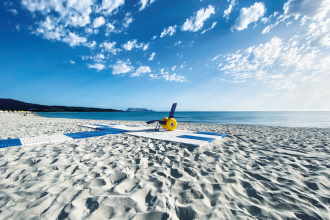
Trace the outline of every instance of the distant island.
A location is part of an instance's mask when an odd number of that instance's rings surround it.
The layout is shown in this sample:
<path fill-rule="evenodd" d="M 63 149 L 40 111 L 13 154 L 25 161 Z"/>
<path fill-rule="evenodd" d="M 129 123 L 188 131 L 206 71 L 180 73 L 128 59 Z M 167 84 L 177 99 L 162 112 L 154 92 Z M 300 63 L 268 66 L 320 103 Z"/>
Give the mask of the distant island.
<path fill-rule="evenodd" d="M 153 112 L 153 110 L 151 110 L 144 108 L 129 108 L 125 111 L 130 112 Z"/>
<path fill-rule="evenodd" d="M 111 109 L 96 108 L 84 107 L 61 106 L 53 106 L 34 104 L 24 102 L 12 99 L 8 99 L 0 98 L 0 110 L 22 111 L 43 112 L 122 112 L 121 110 Z"/>

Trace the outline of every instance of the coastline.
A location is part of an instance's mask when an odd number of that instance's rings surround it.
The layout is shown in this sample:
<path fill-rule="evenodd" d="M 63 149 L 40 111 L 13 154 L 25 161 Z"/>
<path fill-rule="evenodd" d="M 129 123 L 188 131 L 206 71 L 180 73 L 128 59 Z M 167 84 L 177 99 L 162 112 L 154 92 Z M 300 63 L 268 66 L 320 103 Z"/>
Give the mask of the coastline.
<path fill-rule="evenodd" d="M 181 123 L 179 128 L 200 131 L 210 131 L 229 134 L 230 138 L 221 144 L 215 144 L 190 151 L 178 144 L 130 136 L 125 134 L 111 135 L 65 142 L 61 144 L 48 144 L 0 149 L 0 209 L 0 219 L 44 218 L 101 219 L 115 218 L 120 219 L 205 219 L 261 219 L 302 218 L 329 219 L 330 193 L 330 168 L 328 162 L 330 158 L 330 128 L 297 128 L 251 125 L 228 125 L 196 123 Z M 127 124 L 139 124 L 144 122 L 128 121 L 107 121 L 54 118 L 46 118 L 34 115 L 23 116 L 16 113 L 0 113 L 0 139 L 57 134 L 69 132 L 90 131 L 90 129 L 77 126 L 82 123 L 106 123 L 113 122 Z"/>
<path fill-rule="evenodd" d="M 261 126 L 284 127 L 299 128 L 330 128 L 330 112 L 317 113 L 315 112 L 245 112 L 247 111 L 239 112 L 180 112 L 176 112 L 176 118 L 180 124 L 185 123 L 201 124 L 236 125 L 247 125 L 252 126 L 256 125 Z M 169 113 L 167 112 L 120 112 L 108 113 L 92 112 L 86 113 L 82 112 L 78 113 L 77 112 L 53 113 L 45 112 L 47 113 L 40 112 L 39 115 L 43 117 L 52 118 L 86 119 L 89 120 L 107 120 L 114 121 L 112 120 L 127 121 L 140 121 L 144 122 L 158 118 L 162 118 Z"/>

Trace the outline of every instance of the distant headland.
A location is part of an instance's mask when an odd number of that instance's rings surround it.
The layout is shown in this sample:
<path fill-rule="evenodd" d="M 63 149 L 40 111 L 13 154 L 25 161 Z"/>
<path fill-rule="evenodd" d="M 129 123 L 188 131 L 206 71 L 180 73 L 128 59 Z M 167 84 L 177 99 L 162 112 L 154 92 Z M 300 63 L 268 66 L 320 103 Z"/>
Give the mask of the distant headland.
<path fill-rule="evenodd" d="M 8 99 L 0 98 L 0 110 L 15 111 L 21 111 L 42 112 L 122 112 L 121 110 L 111 109 L 98 108 L 82 107 L 62 106 L 55 106 L 43 105 L 28 103 L 12 99 Z"/>
<path fill-rule="evenodd" d="M 125 111 L 130 112 L 152 112 L 154 111 L 149 109 L 143 108 L 129 108 Z"/>

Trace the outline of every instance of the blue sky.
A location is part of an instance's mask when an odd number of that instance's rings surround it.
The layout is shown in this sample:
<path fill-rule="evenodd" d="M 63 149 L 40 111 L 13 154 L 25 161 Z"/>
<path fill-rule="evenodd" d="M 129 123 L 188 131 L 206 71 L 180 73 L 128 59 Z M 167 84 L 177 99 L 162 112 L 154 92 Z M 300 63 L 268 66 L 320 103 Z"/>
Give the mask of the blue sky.
<path fill-rule="evenodd" d="M 329 0 L 264 0 L 188 0 L 180 1 L 146 0 L 17 0 L 15 1 L 1 1 L 0 6 L 0 61 L 1 73 L 0 97 L 13 98 L 35 103 L 82 106 L 110 107 L 124 109 L 128 107 L 145 107 L 164 111 L 173 101 L 179 101 L 180 110 L 330 110 L 330 93 L 328 87 L 330 80 L 330 4 Z"/>

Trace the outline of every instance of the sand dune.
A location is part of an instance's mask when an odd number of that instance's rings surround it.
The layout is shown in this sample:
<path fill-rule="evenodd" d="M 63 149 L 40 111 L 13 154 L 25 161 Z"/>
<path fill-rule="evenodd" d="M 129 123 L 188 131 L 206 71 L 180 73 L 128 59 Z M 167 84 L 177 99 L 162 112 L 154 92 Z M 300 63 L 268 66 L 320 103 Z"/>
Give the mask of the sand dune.
<path fill-rule="evenodd" d="M 207 147 L 192 149 L 186 146 L 165 142 L 130 136 L 125 134 L 109 135 L 101 137 L 68 141 L 61 144 L 48 144 L 0 149 L 0 219 L 178 219 L 330 219 L 330 129 L 265 127 L 261 126 L 187 124 L 183 123 L 180 128 L 226 133 L 230 135 L 224 143 L 211 145 Z M 15 114 L 4 113 L 0 115 L 0 139 L 16 137 L 27 137 L 89 130 L 78 125 L 87 121 L 62 119 L 50 119 L 33 116 L 23 116 Z M 129 124 L 138 122 L 119 122 Z"/>

